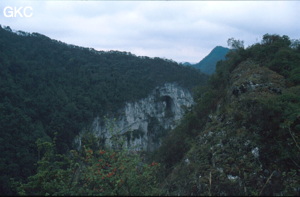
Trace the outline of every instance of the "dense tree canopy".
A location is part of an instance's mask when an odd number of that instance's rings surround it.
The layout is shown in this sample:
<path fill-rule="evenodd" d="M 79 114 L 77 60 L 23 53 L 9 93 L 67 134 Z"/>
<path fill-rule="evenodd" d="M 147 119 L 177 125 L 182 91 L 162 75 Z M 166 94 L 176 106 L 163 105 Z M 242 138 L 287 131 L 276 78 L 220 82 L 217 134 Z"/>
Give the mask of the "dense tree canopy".
<path fill-rule="evenodd" d="M 56 147 L 60 154 L 67 152 L 71 149 L 74 138 L 81 130 L 87 129 L 96 116 L 102 117 L 107 114 L 114 113 L 119 109 L 123 107 L 125 102 L 134 101 L 147 96 L 155 87 L 160 86 L 167 82 L 174 82 L 184 87 L 191 89 L 197 84 L 205 82 L 207 77 L 196 70 L 179 65 L 175 61 L 158 58 L 138 57 L 128 52 L 111 51 L 105 52 L 66 44 L 49 38 L 38 33 L 12 32 L 10 27 L 0 27 L 0 129 L 1 133 L 0 160 L 1 175 L 0 182 L 0 194 L 12 194 L 9 182 L 10 178 L 23 179 L 35 172 L 36 168 L 33 164 L 39 159 L 35 142 L 39 138 L 50 141 L 56 132 L 57 140 Z"/>
<path fill-rule="evenodd" d="M 208 84 L 204 83 L 207 78 L 196 70 L 179 65 L 172 61 L 159 58 L 137 57 L 127 52 L 110 51 L 106 52 L 64 44 L 37 33 L 30 34 L 23 32 L 13 33 L 8 27 L 0 28 L 0 164 L 0 194 L 41 195 L 225 195 L 300 195 L 299 176 L 300 154 L 300 44 L 299 40 L 292 40 L 287 36 L 265 34 L 261 42 L 245 48 L 242 41 L 231 38 L 227 42 L 233 49 L 227 54 L 226 59 L 218 62 L 216 71 L 209 79 Z M 138 154 L 124 149 L 101 147 L 94 136 L 84 136 L 82 150 L 71 150 L 74 137 L 83 129 L 87 129 L 94 117 L 116 112 L 128 101 L 133 101 L 145 97 L 154 88 L 168 82 L 175 82 L 191 90 L 196 85 L 202 85 L 195 89 L 195 106 L 187 113 L 179 126 L 166 135 L 160 148 L 153 154 L 142 157 Z M 116 139 L 119 145 L 125 137 Z"/>

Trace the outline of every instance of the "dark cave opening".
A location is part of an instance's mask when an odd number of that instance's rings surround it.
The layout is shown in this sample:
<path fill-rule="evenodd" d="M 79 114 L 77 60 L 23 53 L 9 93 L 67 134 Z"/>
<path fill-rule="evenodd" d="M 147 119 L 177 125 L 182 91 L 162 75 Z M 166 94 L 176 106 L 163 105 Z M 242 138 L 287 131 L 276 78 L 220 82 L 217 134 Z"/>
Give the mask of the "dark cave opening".
<path fill-rule="evenodd" d="M 169 96 L 163 96 L 162 99 L 162 101 L 166 103 L 166 105 L 165 112 L 166 116 L 173 116 L 175 112 L 175 105 L 173 99 Z"/>

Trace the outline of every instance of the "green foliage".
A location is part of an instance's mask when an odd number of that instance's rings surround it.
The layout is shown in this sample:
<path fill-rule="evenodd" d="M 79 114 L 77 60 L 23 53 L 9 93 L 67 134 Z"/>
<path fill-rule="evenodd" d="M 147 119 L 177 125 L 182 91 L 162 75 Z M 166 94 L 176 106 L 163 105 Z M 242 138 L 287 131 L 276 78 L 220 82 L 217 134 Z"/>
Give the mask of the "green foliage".
<path fill-rule="evenodd" d="M 55 144 L 50 142 L 42 142 L 38 139 L 37 143 L 39 148 L 39 152 L 43 152 L 43 157 L 38 163 L 38 170 L 36 174 L 28 178 L 28 182 L 18 185 L 18 194 L 21 195 L 77 195 L 84 196 L 95 195 L 99 196 L 120 195 L 156 195 L 158 190 L 157 184 L 157 180 L 155 176 L 159 167 L 159 163 L 153 162 L 150 164 L 144 163 L 138 153 L 132 153 L 125 149 L 92 149 L 84 144 L 80 151 L 73 150 L 67 155 L 57 154 L 55 150 Z M 116 144 L 123 143 L 119 140 L 111 142 Z"/>
<path fill-rule="evenodd" d="M 168 82 L 173 82 L 190 89 L 198 84 L 206 81 L 206 76 L 193 69 L 182 66 L 173 61 L 159 58 L 138 57 L 128 52 L 111 51 L 105 52 L 66 44 L 49 38 L 36 32 L 22 37 L 12 32 L 9 27 L 5 28 L 0 27 L 0 131 L 0 139 L 1 143 L 0 150 L 0 166 L 1 170 L 0 187 L 0 194 L 14 195 L 10 188 L 9 179 L 22 180 L 36 172 L 36 166 L 33 165 L 38 159 L 35 141 L 39 138 L 53 138 L 56 131 L 57 141 L 55 145 L 59 154 L 66 153 L 73 148 L 74 137 L 91 124 L 95 117 L 113 113 L 117 113 L 118 109 L 123 107 L 125 102 L 134 101 L 145 97 L 156 87 Z"/>
<path fill-rule="evenodd" d="M 198 92 L 196 99 L 197 103 L 191 111 L 186 114 L 181 122 L 181 124 L 165 137 L 161 147 L 157 150 L 155 158 L 159 159 L 159 160 L 164 166 L 162 174 L 168 175 L 173 169 L 176 164 L 182 160 L 184 156 L 191 147 L 194 142 L 196 136 L 199 135 L 201 131 L 204 127 L 208 118 L 208 114 L 217 108 L 217 104 L 220 98 L 219 91 L 212 90 L 207 87 L 200 87 L 195 91 Z"/>
<path fill-rule="evenodd" d="M 272 35 L 266 34 L 261 42 L 244 49 L 242 40 L 229 39 L 230 43 L 234 49 L 229 52 L 225 60 L 218 62 L 216 72 L 210 77 L 208 86 L 197 89 L 196 103 L 191 112 L 187 114 L 180 125 L 167 136 L 158 152 L 163 171 L 162 191 L 164 195 L 279 195 L 299 195 L 300 140 L 300 98 L 299 77 L 300 53 L 297 41 L 292 41 L 286 36 Z M 234 96 L 233 90 L 238 87 L 244 89 Z"/>
<path fill-rule="evenodd" d="M 228 47 L 229 45 L 232 49 L 236 50 L 243 49 L 244 47 L 244 41 L 233 39 L 235 38 L 229 38 L 227 41 Z"/>
<path fill-rule="evenodd" d="M 300 149 L 298 144 L 300 137 L 300 132 L 299 128 L 300 120 L 300 101 L 299 86 L 297 86 L 286 90 L 283 94 L 278 97 L 268 99 L 267 101 L 263 101 L 264 104 L 263 109 L 265 109 L 264 116 L 270 116 L 269 121 L 264 123 L 269 129 L 264 131 L 262 135 L 264 141 L 272 141 L 268 144 L 276 144 L 276 146 L 271 147 L 265 147 L 265 149 L 272 150 L 276 155 L 271 154 L 266 157 L 266 159 L 274 161 L 283 168 L 290 169 L 296 168 L 300 166 Z"/>
<path fill-rule="evenodd" d="M 69 190 L 70 175 L 72 175 L 71 170 L 69 167 L 71 165 L 71 161 L 66 156 L 56 153 L 55 148 L 53 143 L 49 142 L 42 142 L 41 140 L 37 140 L 37 144 L 39 153 L 44 155 L 38 162 L 38 169 L 36 174 L 28 178 L 28 183 L 24 184 L 20 184 L 18 188 L 18 195 L 59 195 Z"/>
<path fill-rule="evenodd" d="M 127 101 L 133 101 L 147 95 L 153 88 L 166 82 L 176 82 L 189 88 L 206 80 L 204 76 L 191 69 L 186 68 L 171 61 L 158 58 L 139 57 L 123 52 L 98 52 L 94 50 L 64 44 L 36 33 L 24 37 L 18 36 L 10 31 L 0 28 L 0 85 L 0 143 L 1 194 L 38 195 L 224 195 L 299 195 L 300 137 L 300 79 L 299 74 L 300 57 L 299 40 L 291 40 L 286 36 L 265 34 L 260 43 L 244 48 L 242 40 L 229 39 L 227 43 L 235 49 L 229 52 L 224 60 L 217 63 L 216 72 L 210 77 L 208 85 L 196 89 L 196 104 L 185 116 L 180 125 L 164 138 L 162 145 L 154 155 L 155 161 L 149 164 L 137 153 L 123 148 L 127 137 L 140 137 L 140 131 L 129 131 L 127 136 L 116 131 L 112 122 L 110 139 L 97 139 L 87 133 L 82 136 L 82 149 L 69 151 L 74 138 L 94 117 L 109 113 L 114 113 Z M 157 125 L 154 118 L 149 125 L 150 130 L 162 131 L 158 134 L 163 136 L 165 131 Z M 233 89 L 245 87 L 239 94 L 233 95 Z M 106 148 L 102 140 L 108 140 L 112 146 Z M 37 168 L 33 165 L 37 160 Z"/>

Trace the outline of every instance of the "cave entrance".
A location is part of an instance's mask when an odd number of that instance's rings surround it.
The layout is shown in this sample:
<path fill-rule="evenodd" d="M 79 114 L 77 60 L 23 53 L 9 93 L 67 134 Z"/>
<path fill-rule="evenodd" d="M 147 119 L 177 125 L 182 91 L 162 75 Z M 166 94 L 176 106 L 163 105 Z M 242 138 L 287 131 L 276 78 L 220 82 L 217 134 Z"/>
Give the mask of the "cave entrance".
<path fill-rule="evenodd" d="M 169 96 L 163 96 L 162 99 L 163 103 L 164 101 L 166 105 L 165 112 L 166 116 L 173 116 L 175 112 L 175 105 L 173 99 Z"/>

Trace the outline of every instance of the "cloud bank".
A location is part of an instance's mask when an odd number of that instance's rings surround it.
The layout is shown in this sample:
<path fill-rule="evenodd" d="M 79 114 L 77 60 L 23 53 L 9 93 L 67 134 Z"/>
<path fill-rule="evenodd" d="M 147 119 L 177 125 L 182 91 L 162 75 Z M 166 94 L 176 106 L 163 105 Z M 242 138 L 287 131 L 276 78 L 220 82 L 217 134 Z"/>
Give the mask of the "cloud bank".
<path fill-rule="evenodd" d="M 9 26 L 13 29 L 31 32 L 38 32 L 55 39 L 71 44 L 87 47 L 91 47 L 97 50 L 113 50 L 128 51 L 140 56 L 161 57 L 180 62 L 186 61 L 193 62 L 198 62 L 203 58 L 216 46 L 227 46 L 227 39 L 233 37 L 244 41 L 246 46 L 261 40 L 262 36 L 266 33 L 284 35 L 297 39 L 299 38 L 300 26 L 298 25 L 300 1 L 295 1 L 0 1 L 0 8 L 1 12 L 0 19 L 0 24 Z M 2 10 L 7 6 L 31 6 L 33 10 L 33 16 L 29 18 L 5 18 Z"/>

